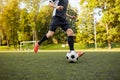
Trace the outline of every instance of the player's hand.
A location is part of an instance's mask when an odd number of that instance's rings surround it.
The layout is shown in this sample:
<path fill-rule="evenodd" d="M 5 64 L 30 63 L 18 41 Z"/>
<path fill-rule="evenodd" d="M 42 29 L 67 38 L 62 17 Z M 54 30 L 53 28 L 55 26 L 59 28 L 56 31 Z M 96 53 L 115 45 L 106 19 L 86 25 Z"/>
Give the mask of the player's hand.
<path fill-rule="evenodd" d="M 76 19 L 76 16 L 71 16 L 72 19 Z"/>
<path fill-rule="evenodd" d="M 59 10 L 63 10 L 64 7 L 62 6 L 56 6 L 56 9 Z"/>
<path fill-rule="evenodd" d="M 76 16 L 72 16 L 66 13 L 66 16 L 72 19 L 76 19 Z"/>

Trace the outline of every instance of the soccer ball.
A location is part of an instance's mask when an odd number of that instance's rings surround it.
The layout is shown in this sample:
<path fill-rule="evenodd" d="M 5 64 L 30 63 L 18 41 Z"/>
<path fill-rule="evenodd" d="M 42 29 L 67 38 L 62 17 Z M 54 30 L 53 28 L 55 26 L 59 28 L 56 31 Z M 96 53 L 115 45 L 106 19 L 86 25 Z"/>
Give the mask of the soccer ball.
<path fill-rule="evenodd" d="M 77 61 L 79 57 L 79 55 L 74 51 L 70 51 L 72 52 L 68 52 L 66 55 L 67 61 L 70 62 L 77 62 Z"/>

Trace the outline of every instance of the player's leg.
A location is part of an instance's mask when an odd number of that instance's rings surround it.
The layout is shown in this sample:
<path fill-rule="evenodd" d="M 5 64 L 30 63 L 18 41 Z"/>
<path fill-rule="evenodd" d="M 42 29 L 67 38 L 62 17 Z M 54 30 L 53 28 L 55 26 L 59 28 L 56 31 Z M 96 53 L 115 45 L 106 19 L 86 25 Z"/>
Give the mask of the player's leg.
<path fill-rule="evenodd" d="M 67 34 L 68 39 L 68 43 L 70 51 L 74 51 L 74 34 L 73 36 L 74 33 L 69 24 L 67 20 L 66 19 L 62 19 L 63 21 L 61 25 L 61 27 Z"/>
<path fill-rule="evenodd" d="M 72 29 L 70 28 L 69 27 L 66 31 L 68 38 L 68 43 L 70 51 L 74 51 L 74 38 L 73 34 L 74 34 Z"/>
<path fill-rule="evenodd" d="M 43 35 L 43 36 L 38 42 L 38 44 L 37 42 L 34 48 L 34 52 L 37 53 L 40 45 L 45 41 L 54 35 L 54 32 L 49 30 L 47 34 Z"/>
<path fill-rule="evenodd" d="M 44 35 L 41 39 L 42 40 L 39 40 L 38 44 L 41 45 L 42 43 L 43 42 L 48 39 L 54 35 L 54 32 L 49 30 L 47 34 Z"/>
<path fill-rule="evenodd" d="M 68 37 L 68 42 L 70 50 L 70 51 L 74 51 L 74 34 L 72 29 L 70 28 L 68 28 L 66 32 Z M 79 56 L 80 57 L 85 53 L 81 51 L 77 52 L 77 53 Z"/>
<path fill-rule="evenodd" d="M 53 36 L 58 24 L 59 24 L 58 19 L 59 18 L 53 17 L 50 25 L 48 33 L 43 36 L 35 46 L 34 48 L 34 52 L 37 53 L 40 45 L 45 41 L 48 39 Z"/>
<path fill-rule="evenodd" d="M 65 19 L 64 18 L 64 22 L 61 26 L 62 29 L 67 33 L 68 39 L 68 43 L 70 51 L 74 51 L 74 33 L 69 24 L 67 20 Z M 79 56 L 81 56 L 85 53 L 80 51 L 78 52 L 77 52 Z"/>

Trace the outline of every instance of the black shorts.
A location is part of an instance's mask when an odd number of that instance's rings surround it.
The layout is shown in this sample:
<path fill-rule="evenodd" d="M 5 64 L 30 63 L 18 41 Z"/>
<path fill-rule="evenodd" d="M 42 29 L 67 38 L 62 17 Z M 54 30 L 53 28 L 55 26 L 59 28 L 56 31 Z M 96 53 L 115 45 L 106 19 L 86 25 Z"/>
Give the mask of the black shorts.
<path fill-rule="evenodd" d="M 60 27 L 65 31 L 70 28 L 70 26 L 67 20 L 64 18 L 57 16 L 53 16 L 50 26 L 49 30 L 55 32 L 55 29 L 56 31 L 57 27 Z"/>

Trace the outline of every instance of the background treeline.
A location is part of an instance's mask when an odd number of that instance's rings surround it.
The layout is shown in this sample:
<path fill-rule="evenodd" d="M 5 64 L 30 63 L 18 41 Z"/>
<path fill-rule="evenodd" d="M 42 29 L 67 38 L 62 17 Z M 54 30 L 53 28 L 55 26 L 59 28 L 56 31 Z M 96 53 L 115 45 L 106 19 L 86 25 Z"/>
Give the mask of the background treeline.
<path fill-rule="evenodd" d="M 42 6 L 46 0 L 0 0 L 0 45 L 3 46 L 11 46 L 12 44 L 16 49 L 20 42 L 25 41 L 35 41 L 39 40 L 42 36 L 43 35 L 48 31 L 52 16 L 52 8 L 50 8 L 47 4 L 46 6 Z M 102 16 L 96 24 L 96 36 L 97 46 L 100 47 L 107 47 L 110 49 L 112 48 L 112 44 L 118 44 L 114 46 L 116 46 L 120 47 L 118 45 L 120 42 L 120 2 L 119 0 L 80 0 L 81 10 L 80 14 L 78 16 L 78 12 L 77 9 L 73 8 L 69 5 L 68 9 L 68 13 L 72 15 L 76 15 L 78 17 L 77 20 L 73 20 L 68 18 L 68 20 L 75 33 L 75 42 L 77 43 L 84 48 L 93 47 L 94 49 L 94 41 L 95 43 L 94 36 L 94 22 L 93 17 L 94 15 L 92 13 L 96 8 L 101 9 L 102 12 L 99 14 L 102 15 Z M 66 33 L 58 28 L 55 33 L 54 37 L 44 43 L 44 44 L 53 43 L 67 43 L 67 40 Z M 26 7 L 22 8 L 20 8 L 24 5 Z M 78 19 L 78 23 L 77 21 Z"/>
<path fill-rule="evenodd" d="M 17 44 L 18 45 L 23 41 L 36 41 L 40 39 L 45 33 L 47 33 L 51 20 L 52 16 L 52 8 L 47 5 L 46 6 L 42 6 L 42 5 L 46 0 L 41 0 L 43 1 L 37 0 L 1 0 L 0 3 L 0 43 L 1 47 L 3 45 L 11 46 L 11 45 L 17 48 Z M 61 28 L 58 28 L 54 37 L 46 42 L 45 44 L 52 43 L 65 43 L 66 39 L 67 39 L 65 35 L 64 31 L 58 30 Z M 68 13 L 77 15 L 77 13 L 76 9 L 71 8 L 70 4 L 69 7 Z M 68 19 L 72 26 L 73 24 L 74 26 L 74 22 L 70 19 Z M 25 8 L 20 8 L 23 7 Z"/>
<path fill-rule="evenodd" d="M 80 4 L 82 5 L 81 8 L 81 13 L 79 17 L 79 22 L 77 23 L 78 25 L 77 36 L 76 34 L 77 38 L 76 41 L 80 43 L 85 45 L 85 47 L 89 44 L 95 43 L 94 42 L 94 25 L 96 26 L 96 38 L 97 46 L 100 47 L 108 47 L 108 49 L 111 49 L 113 47 L 120 47 L 120 18 L 120 0 L 80 0 Z M 99 13 L 98 11 L 98 15 L 102 17 L 101 18 L 95 25 L 94 23 L 94 19 L 93 16 L 95 16 L 95 8 L 96 10 L 101 9 Z M 80 25 L 82 26 L 79 26 Z"/>

